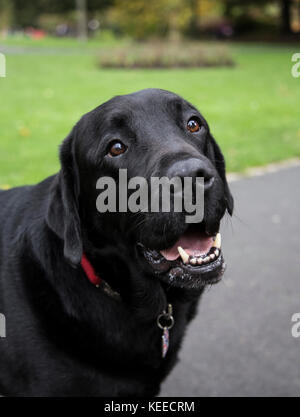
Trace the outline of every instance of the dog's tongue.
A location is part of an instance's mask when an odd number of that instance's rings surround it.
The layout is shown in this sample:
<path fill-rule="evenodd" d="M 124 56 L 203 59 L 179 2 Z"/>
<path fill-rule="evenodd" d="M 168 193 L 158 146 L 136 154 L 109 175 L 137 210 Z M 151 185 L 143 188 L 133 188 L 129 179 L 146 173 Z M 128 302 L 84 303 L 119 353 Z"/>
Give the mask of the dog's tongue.
<path fill-rule="evenodd" d="M 180 256 L 177 248 L 181 247 L 190 255 L 194 256 L 198 256 L 203 255 L 207 253 L 211 247 L 213 243 L 213 238 L 206 235 L 207 234 L 192 231 L 188 231 L 182 235 L 172 247 L 160 251 L 161 253 L 167 260 L 172 261 L 176 259 Z"/>

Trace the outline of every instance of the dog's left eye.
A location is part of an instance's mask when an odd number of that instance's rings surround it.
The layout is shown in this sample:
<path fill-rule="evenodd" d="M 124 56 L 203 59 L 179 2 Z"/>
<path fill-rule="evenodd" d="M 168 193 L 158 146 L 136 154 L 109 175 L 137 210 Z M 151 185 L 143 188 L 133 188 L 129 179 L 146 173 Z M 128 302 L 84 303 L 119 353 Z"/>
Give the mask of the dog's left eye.
<path fill-rule="evenodd" d="M 108 148 L 108 152 L 109 156 L 114 157 L 123 154 L 127 149 L 126 145 L 125 145 L 120 141 L 115 141 L 111 143 Z"/>
<path fill-rule="evenodd" d="M 200 130 L 200 126 L 198 121 L 195 119 L 190 119 L 187 124 L 187 129 L 192 133 L 198 132 Z"/>

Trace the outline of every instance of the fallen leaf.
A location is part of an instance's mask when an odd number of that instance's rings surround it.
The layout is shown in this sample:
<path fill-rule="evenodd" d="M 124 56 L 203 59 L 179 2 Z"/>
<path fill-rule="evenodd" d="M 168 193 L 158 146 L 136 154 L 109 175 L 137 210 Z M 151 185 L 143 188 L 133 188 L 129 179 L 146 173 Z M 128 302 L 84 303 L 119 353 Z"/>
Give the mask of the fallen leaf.
<path fill-rule="evenodd" d="M 26 137 L 30 136 L 31 132 L 29 128 L 22 126 L 24 127 L 20 127 L 18 130 L 19 135 L 23 136 L 21 137 Z"/>
<path fill-rule="evenodd" d="M 7 184 L 2 184 L 4 185 L 0 185 L 0 189 L 4 190 L 8 190 L 12 187 L 11 186 Z"/>

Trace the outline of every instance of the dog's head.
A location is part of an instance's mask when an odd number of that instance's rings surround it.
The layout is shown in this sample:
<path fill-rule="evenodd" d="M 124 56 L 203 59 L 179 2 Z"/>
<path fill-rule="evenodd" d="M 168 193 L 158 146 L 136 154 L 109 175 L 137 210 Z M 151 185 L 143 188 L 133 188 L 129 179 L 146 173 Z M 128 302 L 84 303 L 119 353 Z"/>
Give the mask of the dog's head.
<path fill-rule="evenodd" d="M 82 117 L 61 146 L 61 171 L 58 176 L 49 207 L 47 221 L 52 230 L 64 240 L 64 255 L 74 265 L 80 262 L 86 237 L 97 246 L 109 242 L 117 247 L 125 248 L 140 268 L 171 285 L 188 288 L 198 288 L 206 284 L 218 281 L 224 269 L 224 262 L 220 246 L 219 226 L 226 210 L 232 215 L 233 201 L 226 179 L 224 157 L 209 130 L 208 124 L 196 108 L 176 94 L 158 89 L 148 89 L 133 94 L 115 97 Z M 183 183 L 186 177 L 191 178 L 192 196 L 194 203 L 198 177 L 203 178 L 204 204 L 203 219 L 197 223 L 186 223 L 187 213 L 184 207 L 182 211 L 176 211 L 171 203 L 169 211 L 157 210 L 141 210 L 134 213 L 120 208 L 119 178 L 120 170 L 126 170 L 127 181 L 137 177 L 143 177 L 149 185 L 152 177 L 178 178 Z M 117 212 L 98 213 L 96 202 L 99 195 L 98 180 L 107 176 L 115 180 L 117 195 Z M 150 207 L 151 193 L 148 189 L 148 202 Z M 132 196 L 133 190 L 127 190 L 128 196 Z M 120 189 L 127 189 L 127 182 Z"/>

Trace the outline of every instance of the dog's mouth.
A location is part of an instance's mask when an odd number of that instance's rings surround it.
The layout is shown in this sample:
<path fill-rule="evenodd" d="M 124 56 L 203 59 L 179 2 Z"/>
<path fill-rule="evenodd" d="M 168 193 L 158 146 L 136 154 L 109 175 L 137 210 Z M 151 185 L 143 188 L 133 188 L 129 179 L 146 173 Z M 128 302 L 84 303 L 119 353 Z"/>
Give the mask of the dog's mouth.
<path fill-rule="evenodd" d="M 162 250 L 149 249 L 140 243 L 138 245 L 143 256 L 154 271 L 164 282 L 177 287 L 188 288 L 199 288 L 209 284 L 213 284 L 219 281 L 225 270 L 225 264 L 221 249 L 221 235 L 219 232 L 214 235 L 210 235 L 194 227 L 188 227 L 187 229 L 172 246 Z"/>

